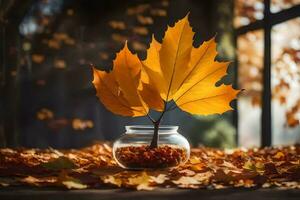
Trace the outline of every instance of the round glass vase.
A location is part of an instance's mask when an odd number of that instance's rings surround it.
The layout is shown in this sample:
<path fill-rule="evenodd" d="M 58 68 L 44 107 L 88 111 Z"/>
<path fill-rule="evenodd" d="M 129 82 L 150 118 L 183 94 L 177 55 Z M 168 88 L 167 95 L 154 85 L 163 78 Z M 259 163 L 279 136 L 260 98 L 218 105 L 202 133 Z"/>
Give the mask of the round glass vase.
<path fill-rule="evenodd" d="M 150 143 L 151 143 L 154 131 L 154 126 L 145 126 L 138 125 L 134 126 L 126 126 L 126 132 L 118 139 L 114 142 L 113 147 L 113 154 L 114 158 L 119 165 L 123 168 L 128 169 L 151 169 L 166 168 L 175 167 L 179 165 L 183 164 L 189 159 L 190 153 L 190 146 L 186 138 L 177 132 L 179 126 L 160 126 L 158 132 L 158 145 L 154 148 L 150 148 Z"/>

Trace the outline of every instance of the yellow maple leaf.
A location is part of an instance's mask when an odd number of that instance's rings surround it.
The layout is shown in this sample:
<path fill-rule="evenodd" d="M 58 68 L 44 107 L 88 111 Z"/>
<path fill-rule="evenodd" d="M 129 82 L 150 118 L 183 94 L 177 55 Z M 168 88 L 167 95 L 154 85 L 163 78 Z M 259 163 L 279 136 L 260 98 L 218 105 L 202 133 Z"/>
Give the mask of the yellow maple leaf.
<path fill-rule="evenodd" d="M 173 100 L 179 108 L 192 114 L 200 114 L 204 115 L 213 114 L 220 114 L 232 109 L 229 103 L 234 99 L 240 91 L 233 89 L 231 85 L 222 85 L 218 87 L 214 84 L 226 75 L 229 62 L 219 62 L 214 60 L 217 54 L 215 41 L 214 37 L 197 48 L 193 47 L 193 41 L 194 33 L 188 22 L 188 15 L 180 20 L 172 27 L 168 27 L 162 42 L 162 45 L 153 38 L 147 53 L 147 57 L 143 62 L 143 67 L 150 81 L 155 83 L 155 87 L 158 92 L 165 101 L 169 101 Z"/>
<path fill-rule="evenodd" d="M 171 109 L 166 107 L 166 103 L 172 101 L 182 110 L 192 114 L 200 114 L 204 115 L 213 114 L 221 114 L 231 109 L 230 102 L 235 99 L 240 90 L 232 89 L 232 85 L 221 85 L 217 87 L 216 84 L 220 79 L 226 75 L 229 62 L 219 62 L 215 60 L 217 54 L 215 38 L 205 42 L 198 47 L 193 47 L 193 43 L 194 33 L 189 23 L 187 16 L 175 23 L 174 27 L 168 27 L 161 44 L 153 37 L 148 50 L 146 59 L 142 61 L 135 55 L 131 53 L 126 44 L 124 48 L 118 53 L 114 61 L 112 71 L 108 72 L 100 71 L 94 68 L 94 78 L 93 83 L 97 91 L 97 95 L 104 105 L 107 108 L 114 113 L 125 116 L 141 116 L 148 115 L 149 109 L 153 109 L 162 112 L 162 116 L 155 122 L 159 123 L 164 112 Z M 155 121 L 149 117 L 154 124 Z"/>
<path fill-rule="evenodd" d="M 171 100 L 173 96 L 176 92 L 178 90 L 179 84 L 184 78 L 186 70 L 181 70 L 188 67 L 188 63 L 190 59 L 190 56 L 192 48 L 193 36 L 194 34 L 189 24 L 188 19 L 188 15 L 185 18 L 177 22 L 174 27 L 168 27 L 163 40 L 162 44 L 160 44 L 153 38 L 151 45 L 147 52 L 147 59 L 143 62 L 144 64 L 145 71 L 149 73 L 149 78 L 156 82 L 159 88 L 161 96 L 165 101 Z"/>

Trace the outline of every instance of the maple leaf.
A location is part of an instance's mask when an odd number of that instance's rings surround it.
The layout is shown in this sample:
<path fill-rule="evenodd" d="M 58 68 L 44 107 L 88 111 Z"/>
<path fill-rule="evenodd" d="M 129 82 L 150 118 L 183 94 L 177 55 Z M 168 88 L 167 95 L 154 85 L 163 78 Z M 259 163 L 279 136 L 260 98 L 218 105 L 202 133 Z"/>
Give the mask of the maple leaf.
<path fill-rule="evenodd" d="M 220 114 L 232 109 L 230 106 L 230 102 L 235 99 L 240 90 L 233 89 L 231 85 L 223 85 L 216 87 L 215 85 L 221 78 L 225 76 L 229 62 L 218 62 L 214 60 L 217 54 L 215 41 L 214 37 L 197 48 L 193 47 L 193 41 L 194 33 L 189 24 L 187 16 L 180 20 L 172 27 L 168 27 L 161 45 L 154 37 L 147 52 L 147 57 L 143 62 L 143 67 L 148 76 L 150 82 L 155 83 L 155 87 L 158 92 L 165 101 L 169 101 L 173 100 L 179 108 L 189 113 L 206 115 L 211 114 Z"/>
<path fill-rule="evenodd" d="M 174 26 L 168 28 L 161 44 L 153 38 L 144 61 L 140 61 L 138 57 L 132 54 L 125 43 L 125 47 L 118 53 L 113 63 L 113 69 L 109 72 L 100 71 L 93 67 L 93 83 L 96 89 L 97 95 L 107 109 L 116 114 L 135 117 L 147 115 L 154 125 L 153 137 L 149 148 L 156 148 L 158 145 L 158 131 L 161 120 L 165 112 L 175 108 L 171 106 L 167 108 L 168 102 L 172 102 L 183 111 L 193 114 L 200 114 L 204 115 L 215 114 L 221 114 L 231 109 L 230 102 L 235 99 L 240 90 L 232 89 L 232 85 L 221 85 L 217 87 L 216 83 L 222 79 L 226 74 L 229 62 L 219 62 L 215 60 L 217 54 L 216 45 L 214 38 L 204 43 L 199 47 L 193 47 L 193 43 L 194 33 L 189 23 L 187 14 L 183 19 L 176 22 Z M 150 109 L 161 111 L 161 115 L 157 119 L 153 119 L 149 114 Z"/>
<path fill-rule="evenodd" d="M 99 176 L 102 184 L 109 187 L 114 186 L 125 188 L 132 188 L 142 190 L 150 190 L 159 187 L 166 188 L 170 187 L 191 188 L 211 188 L 218 189 L 226 187 L 265 187 L 300 188 L 298 178 L 300 162 L 299 155 L 300 145 L 258 149 L 256 148 L 247 150 L 239 149 L 232 150 L 230 154 L 223 151 L 204 147 L 192 149 L 190 161 L 183 165 L 177 168 L 158 170 L 140 171 L 128 171 L 117 167 L 113 160 L 111 153 L 111 147 L 106 143 L 100 143 L 78 150 L 73 150 L 58 151 L 54 149 L 8 149 L 10 148 L 0 149 L 1 165 L 0 171 L 1 175 L 0 182 L 0 187 L 27 185 L 36 187 L 53 186 L 70 189 L 99 188 Z M 70 170 L 63 167 L 57 167 L 58 171 L 49 173 L 45 173 L 45 169 L 42 165 L 43 162 L 56 160 L 58 156 L 70 158 L 77 167 Z M 200 170 L 191 168 L 192 166 L 201 164 L 207 167 Z M 105 162 L 99 159 L 101 156 L 106 158 Z"/>
<path fill-rule="evenodd" d="M 199 47 L 193 47 L 193 43 L 194 33 L 189 23 L 187 15 L 173 26 L 168 28 L 161 44 L 153 38 L 147 53 L 146 59 L 141 62 L 137 56 L 132 54 L 128 48 L 126 43 L 124 48 L 118 53 L 114 61 L 112 71 L 107 73 L 93 68 L 94 79 L 93 83 L 97 91 L 97 95 L 104 105 L 107 108 L 114 113 L 125 116 L 143 116 L 148 114 L 150 108 L 159 111 L 166 111 L 166 103 L 173 100 L 179 108 L 192 114 L 200 114 L 204 115 L 213 114 L 220 114 L 232 109 L 229 103 L 234 99 L 240 91 L 233 89 L 231 85 L 223 85 L 216 87 L 216 83 L 225 76 L 229 62 L 219 62 L 214 60 L 217 54 L 216 47 L 216 43 L 214 38 L 204 43 Z"/>
<path fill-rule="evenodd" d="M 128 48 L 126 43 L 123 49 L 117 54 L 116 58 L 113 63 L 113 67 L 112 71 L 108 72 L 97 70 L 94 66 L 93 70 L 93 74 L 94 78 L 93 83 L 96 89 L 98 97 L 108 110 L 116 114 L 124 116 L 132 116 L 134 117 L 147 115 L 149 110 L 149 106 L 154 109 L 157 107 L 161 108 L 163 104 L 162 100 L 158 99 L 158 101 L 154 98 L 153 93 L 154 89 L 150 86 L 147 80 L 141 81 L 141 69 L 142 65 L 140 61 L 137 56 L 132 54 Z M 156 97 L 160 98 L 158 94 Z M 150 99 L 151 93 L 152 95 Z"/>

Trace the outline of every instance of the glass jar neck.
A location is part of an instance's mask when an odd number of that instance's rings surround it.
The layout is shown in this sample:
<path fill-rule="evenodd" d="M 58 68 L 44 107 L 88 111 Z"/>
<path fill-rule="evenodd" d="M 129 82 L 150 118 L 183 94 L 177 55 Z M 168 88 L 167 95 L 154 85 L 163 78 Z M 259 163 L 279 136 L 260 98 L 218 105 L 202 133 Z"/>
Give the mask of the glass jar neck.
<path fill-rule="evenodd" d="M 126 134 L 153 134 L 154 130 L 154 126 L 152 125 L 134 125 L 130 126 L 125 126 L 126 130 Z M 165 125 L 161 125 L 160 127 L 159 125 L 159 134 L 164 134 L 177 133 L 178 127 L 178 126 Z"/>

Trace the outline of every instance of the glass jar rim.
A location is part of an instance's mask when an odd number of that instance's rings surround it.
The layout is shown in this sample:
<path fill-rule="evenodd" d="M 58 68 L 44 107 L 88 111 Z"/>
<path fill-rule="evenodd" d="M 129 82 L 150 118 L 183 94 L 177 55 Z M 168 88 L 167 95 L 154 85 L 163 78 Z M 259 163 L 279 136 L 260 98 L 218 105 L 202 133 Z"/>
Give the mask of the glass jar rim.
<path fill-rule="evenodd" d="M 131 133 L 138 134 L 153 134 L 154 128 L 154 126 L 152 125 L 128 125 L 130 126 L 125 126 L 126 132 L 126 134 L 133 134 Z M 167 125 L 160 125 L 159 128 L 159 132 L 160 134 L 169 133 L 177 133 L 178 127 L 179 126 Z"/>

